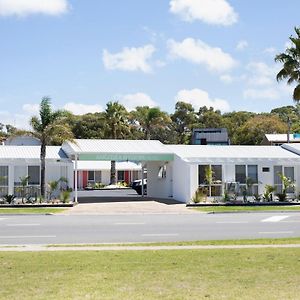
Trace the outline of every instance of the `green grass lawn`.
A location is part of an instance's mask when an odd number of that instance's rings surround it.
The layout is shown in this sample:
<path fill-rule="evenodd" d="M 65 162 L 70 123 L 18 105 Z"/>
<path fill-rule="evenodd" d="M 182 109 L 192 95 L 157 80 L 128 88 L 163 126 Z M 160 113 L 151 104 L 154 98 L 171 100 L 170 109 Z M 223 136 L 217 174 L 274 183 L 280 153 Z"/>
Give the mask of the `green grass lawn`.
<path fill-rule="evenodd" d="M 266 238 L 262 239 L 246 239 L 224 240 L 206 240 L 194 241 L 172 242 L 167 242 L 145 243 L 128 243 L 118 244 L 120 243 L 114 244 L 51 244 L 46 246 L 49 247 L 87 247 L 120 246 L 129 246 L 127 247 L 134 246 L 181 246 L 208 245 L 269 245 L 292 244 L 300 244 L 300 238 L 296 237 L 297 238 L 280 238 L 270 239 Z"/>
<path fill-rule="evenodd" d="M 300 204 L 299 206 L 292 205 L 294 206 L 208 206 L 198 207 L 192 208 L 203 212 L 229 212 L 252 211 L 300 211 Z"/>
<path fill-rule="evenodd" d="M 131 299 L 218 299 L 299 299 L 300 265 L 300 249 L 276 249 L 242 249 L 202 250 L 142 251 L 127 251 L 115 252 L 111 251 L 71 252 L 0 252 L 0 276 L 1 288 L 0 299 Z"/>
<path fill-rule="evenodd" d="M 55 213 L 59 213 L 64 211 L 67 209 L 61 208 L 35 208 L 29 207 L 27 208 L 0 208 L 0 215 L 3 214 L 38 214 Z"/>

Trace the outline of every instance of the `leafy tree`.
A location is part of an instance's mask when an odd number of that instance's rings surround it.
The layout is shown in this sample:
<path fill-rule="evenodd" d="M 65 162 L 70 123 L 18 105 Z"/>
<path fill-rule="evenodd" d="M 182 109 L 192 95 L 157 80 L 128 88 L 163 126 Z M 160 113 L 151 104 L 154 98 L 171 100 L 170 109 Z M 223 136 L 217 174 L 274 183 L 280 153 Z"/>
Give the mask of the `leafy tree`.
<path fill-rule="evenodd" d="M 31 118 L 30 124 L 31 124 L 33 130 L 27 133 L 39 139 L 41 143 L 40 157 L 41 163 L 41 183 L 40 181 L 41 196 L 46 200 L 45 175 L 46 146 L 46 145 L 50 145 L 55 141 L 61 143 L 67 140 L 73 141 L 73 134 L 70 127 L 65 120 L 66 112 L 61 110 L 53 111 L 51 107 L 51 101 L 49 97 L 43 97 L 40 104 L 39 117 L 35 116 Z"/>
<path fill-rule="evenodd" d="M 295 27 L 294 29 L 297 37 L 290 36 L 291 46 L 287 47 L 284 53 L 277 54 L 274 60 L 283 64 L 282 68 L 279 72 L 276 77 L 278 81 L 287 80 L 287 84 L 296 84 L 293 94 L 293 98 L 295 102 L 300 102 L 300 27 Z"/>
<path fill-rule="evenodd" d="M 191 139 L 192 129 L 195 125 L 197 121 L 197 116 L 192 105 L 189 103 L 187 103 L 180 101 L 176 103 L 175 108 L 175 112 L 171 116 L 175 129 L 175 131 L 177 134 L 177 143 L 182 144 L 187 144 L 189 143 Z"/>
<path fill-rule="evenodd" d="M 112 139 L 118 139 L 125 138 L 129 132 L 128 113 L 125 107 L 116 101 L 117 102 L 111 102 L 107 103 L 106 109 L 104 114 L 105 122 L 105 137 Z M 116 162 L 111 160 L 110 184 L 116 184 Z"/>
<path fill-rule="evenodd" d="M 169 118 L 168 114 L 162 111 L 158 107 L 154 107 L 150 108 L 149 106 L 138 106 L 135 110 L 131 112 L 131 122 L 137 127 L 138 131 L 142 132 L 144 140 L 145 139 L 150 140 L 154 136 L 156 131 L 160 129 L 165 127 L 168 123 L 171 123 L 170 116 Z"/>
<path fill-rule="evenodd" d="M 248 120 L 254 116 L 255 116 L 255 113 L 244 111 L 236 111 L 238 112 L 234 112 L 226 113 L 222 115 L 222 119 L 223 127 L 227 128 L 231 144 L 238 144 L 240 139 L 239 138 L 239 133 L 237 129 L 242 127 Z"/>
<path fill-rule="evenodd" d="M 205 105 L 204 107 L 200 107 L 198 114 L 198 122 L 197 126 L 201 128 L 219 128 L 223 127 L 223 124 L 221 112 L 218 110 L 214 110 L 214 108 L 213 107 L 207 108 Z"/>
<path fill-rule="evenodd" d="M 248 120 L 244 125 L 237 129 L 237 144 L 248 145 L 260 145 L 262 142 L 265 134 L 270 133 L 268 134 L 275 133 L 285 133 L 287 130 L 287 125 L 278 118 L 280 117 L 273 115 L 257 115 Z"/>

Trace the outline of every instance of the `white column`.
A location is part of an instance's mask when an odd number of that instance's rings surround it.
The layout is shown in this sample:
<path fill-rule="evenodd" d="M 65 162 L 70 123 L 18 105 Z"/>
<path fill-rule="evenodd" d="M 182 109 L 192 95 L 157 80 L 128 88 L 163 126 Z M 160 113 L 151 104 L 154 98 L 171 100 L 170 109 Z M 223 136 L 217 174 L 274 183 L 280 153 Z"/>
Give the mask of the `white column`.
<path fill-rule="evenodd" d="M 142 179 L 141 183 L 141 187 L 142 197 L 144 197 L 144 166 L 142 162 L 142 168 L 141 181 Z"/>
<path fill-rule="evenodd" d="M 14 165 L 9 165 L 8 168 L 8 194 L 12 195 L 13 193 L 14 195 Z"/>
<path fill-rule="evenodd" d="M 78 201 L 78 186 L 77 188 L 78 182 L 77 183 L 78 179 L 78 162 L 77 164 L 78 157 L 77 159 L 77 154 L 75 154 L 75 174 L 74 179 L 75 177 L 74 181 L 75 180 L 74 186 L 75 192 L 75 203 L 79 202 Z"/>

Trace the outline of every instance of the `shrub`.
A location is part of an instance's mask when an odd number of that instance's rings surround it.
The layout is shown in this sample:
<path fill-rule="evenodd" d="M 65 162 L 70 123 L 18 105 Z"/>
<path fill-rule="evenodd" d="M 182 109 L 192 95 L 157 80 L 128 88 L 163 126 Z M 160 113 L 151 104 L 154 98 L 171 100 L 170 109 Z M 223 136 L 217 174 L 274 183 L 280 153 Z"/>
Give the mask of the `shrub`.
<path fill-rule="evenodd" d="M 69 188 L 68 190 L 62 191 L 60 195 L 60 199 L 64 204 L 69 203 L 71 194 L 72 191 Z"/>
<path fill-rule="evenodd" d="M 16 197 L 14 195 L 6 194 L 8 195 L 4 195 L 3 197 L 6 203 L 7 202 L 9 204 L 13 204 L 14 200 Z"/>
<path fill-rule="evenodd" d="M 207 198 L 207 189 L 202 187 L 199 187 L 196 191 L 192 199 L 191 199 L 193 203 L 195 203 L 206 202 Z"/>

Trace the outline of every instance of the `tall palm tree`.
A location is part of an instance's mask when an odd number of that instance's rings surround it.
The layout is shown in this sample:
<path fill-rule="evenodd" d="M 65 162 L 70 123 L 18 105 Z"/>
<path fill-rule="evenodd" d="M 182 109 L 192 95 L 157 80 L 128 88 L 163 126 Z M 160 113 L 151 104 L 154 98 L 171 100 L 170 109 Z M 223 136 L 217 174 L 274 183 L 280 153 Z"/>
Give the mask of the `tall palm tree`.
<path fill-rule="evenodd" d="M 109 101 L 107 105 L 105 112 L 106 128 L 106 137 L 113 139 L 120 139 L 125 138 L 129 131 L 128 113 L 125 107 L 116 101 L 115 102 Z M 110 184 L 114 185 L 117 183 L 116 172 L 116 161 L 111 161 Z"/>
<path fill-rule="evenodd" d="M 162 111 L 158 107 L 154 107 L 150 108 L 149 106 L 138 106 L 135 111 L 132 111 L 131 114 L 132 117 L 138 125 L 140 129 L 144 134 L 144 139 L 149 140 L 150 140 L 153 132 L 157 129 L 163 128 L 166 124 L 171 122 L 170 118 L 167 114 Z"/>
<path fill-rule="evenodd" d="M 67 140 L 73 141 L 73 134 L 68 124 L 64 121 L 64 117 L 66 114 L 66 112 L 62 110 L 53 111 L 51 107 L 51 101 L 49 97 L 43 97 L 40 104 L 39 117 L 35 116 L 31 118 L 30 123 L 33 130 L 29 132 L 29 134 L 39 139 L 41 143 L 40 153 L 41 173 L 41 179 L 40 183 L 41 195 L 46 200 L 45 170 L 46 152 L 46 145 L 51 145 L 53 141 L 61 143 Z"/>
<path fill-rule="evenodd" d="M 293 98 L 295 102 L 300 102 L 300 27 L 295 27 L 294 29 L 296 33 L 296 37 L 292 36 L 289 38 L 291 42 L 291 46 L 286 49 L 284 53 L 277 54 L 274 60 L 283 64 L 283 68 L 279 72 L 277 75 L 277 81 L 287 80 L 287 84 L 291 84 L 296 83 L 296 86 L 293 93 Z"/>

